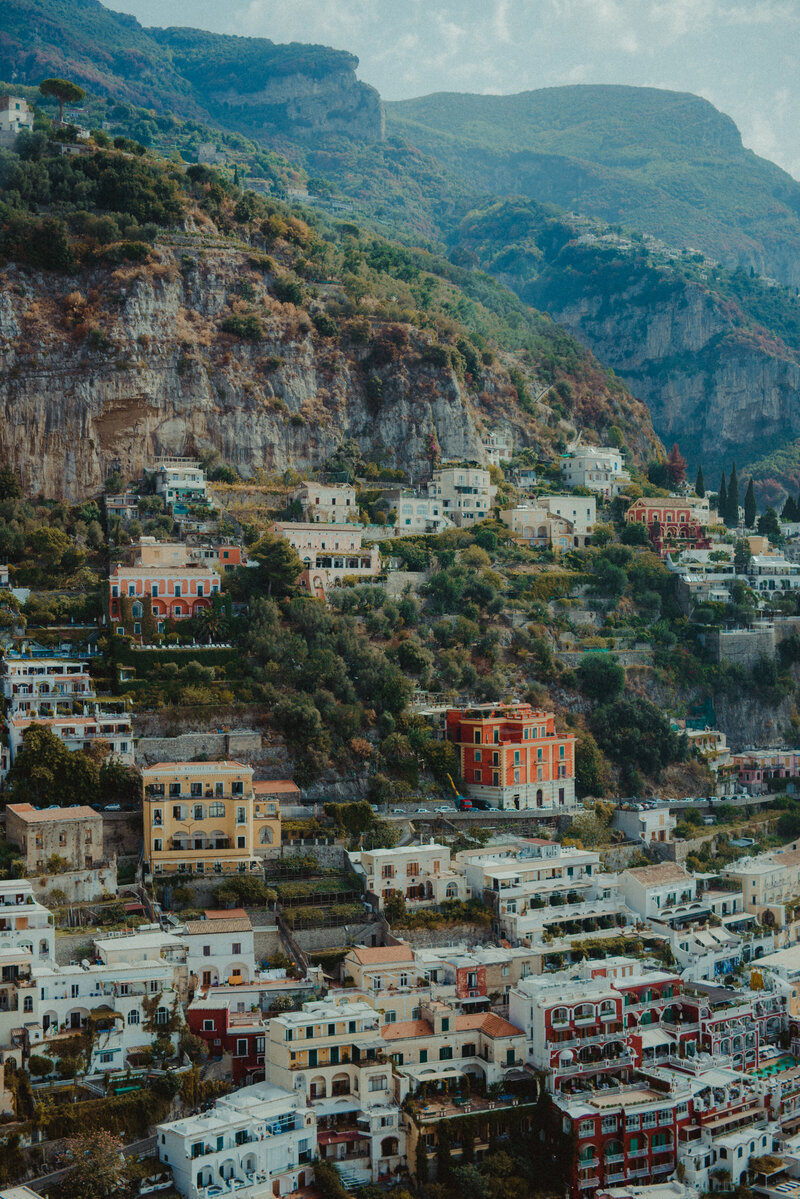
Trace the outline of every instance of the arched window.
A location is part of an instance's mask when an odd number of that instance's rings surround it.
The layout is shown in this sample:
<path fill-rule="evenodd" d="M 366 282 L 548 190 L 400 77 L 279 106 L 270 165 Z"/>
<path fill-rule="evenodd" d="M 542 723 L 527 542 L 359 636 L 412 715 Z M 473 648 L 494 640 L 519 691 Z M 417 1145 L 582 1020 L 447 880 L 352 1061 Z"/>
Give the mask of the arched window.
<path fill-rule="evenodd" d="M 454 899 L 458 897 L 458 887 L 455 882 L 451 882 L 447 884 L 446 891 L 446 899 Z"/>
<path fill-rule="evenodd" d="M 552 1011 L 552 1023 L 565 1023 L 568 1019 L 568 1010 L 564 1007 L 558 1007 Z"/>
<path fill-rule="evenodd" d="M 260 844 L 265 845 L 271 845 L 273 842 L 273 833 L 271 828 L 267 826 L 263 826 L 260 831 L 259 838 Z"/>
<path fill-rule="evenodd" d="M 141 603 L 137 601 L 132 606 L 132 614 L 134 618 L 141 618 L 143 614 L 143 607 Z"/>
<path fill-rule="evenodd" d="M 166 1025 L 169 1021 L 169 1013 L 167 1007 L 160 1006 L 156 1012 L 155 1021 L 157 1025 Z"/>
<path fill-rule="evenodd" d="M 140 1025 L 140 1014 L 137 1009 L 133 1009 L 128 1013 L 127 1022 L 129 1026 Z"/>
<path fill-rule="evenodd" d="M 25 996 L 24 1001 L 23 1010 L 26 1012 L 33 1012 L 33 1000 L 32 996 Z"/>
<path fill-rule="evenodd" d="M 594 1009 L 593 1005 L 585 1003 L 581 1003 L 574 1009 L 573 1018 L 576 1020 L 586 1020 L 594 1017 Z"/>

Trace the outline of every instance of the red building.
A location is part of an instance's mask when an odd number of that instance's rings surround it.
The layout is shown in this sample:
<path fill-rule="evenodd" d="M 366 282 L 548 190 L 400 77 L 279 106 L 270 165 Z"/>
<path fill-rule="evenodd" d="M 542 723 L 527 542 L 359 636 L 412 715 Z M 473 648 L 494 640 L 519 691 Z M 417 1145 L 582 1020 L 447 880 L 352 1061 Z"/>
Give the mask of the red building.
<path fill-rule="evenodd" d="M 165 632 L 167 622 L 194 617 L 202 608 L 209 607 L 220 590 L 220 576 L 216 571 L 200 565 L 189 564 L 180 566 L 117 565 L 109 578 L 109 620 L 115 632 L 126 632 L 140 638 L 147 623 L 151 620 L 155 620 L 155 632 Z"/>
<path fill-rule="evenodd" d="M 626 524 L 642 523 L 646 525 L 653 549 L 662 557 L 673 551 L 710 548 L 711 542 L 704 532 L 709 520 L 709 509 L 708 500 L 695 497 L 679 497 L 659 498 L 641 497 L 631 504 L 625 514 Z"/>
<path fill-rule="evenodd" d="M 448 710 L 446 718 L 446 737 L 455 745 L 459 755 L 459 770 L 470 796 L 498 809 L 534 809 L 546 814 L 566 812 L 575 808 L 575 737 L 556 732 L 554 714 L 535 709 L 526 704 Z"/>
<path fill-rule="evenodd" d="M 187 1020 L 191 1032 L 207 1043 L 210 1057 L 221 1058 L 225 1053 L 231 1056 L 234 1083 L 239 1087 L 265 1079 L 264 1059 L 266 1026 L 260 1010 L 250 1011 L 250 994 L 245 999 L 209 991 L 198 994 L 188 1007 Z"/>

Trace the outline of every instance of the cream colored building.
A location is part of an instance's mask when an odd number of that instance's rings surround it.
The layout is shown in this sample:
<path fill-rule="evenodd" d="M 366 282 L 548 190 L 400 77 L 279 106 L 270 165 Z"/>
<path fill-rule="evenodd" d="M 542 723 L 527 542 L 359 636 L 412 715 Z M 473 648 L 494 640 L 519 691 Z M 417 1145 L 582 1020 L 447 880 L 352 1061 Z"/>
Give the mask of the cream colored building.
<path fill-rule="evenodd" d="M 785 904 L 800 897 L 800 849 L 796 841 L 781 849 L 768 851 L 751 858 L 742 858 L 726 868 L 723 873 L 727 877 L 736 881 L 741 886 L 745 911 L 755 913 L 761 920 L 763 912 L 770 910 L 775 923 L 782 925 L 786 922 Z"/>
<path fill-rule="evenodd" d="M 510 531 L 522 539 L 530 546 L 560 550 L 572 548 L 575 542 L 574 529 L 570 521 L 552 513 L 540 505 L 532 504 L 501 510 L 500 519 L 509 527 Z"/>
<path fill-rule="evenodd" d="M 146 767 L 142 770 L 145 863 L 150 872 L 226 873 L 262 870 L 262 857 L 266 846 L 280 843 L 280 814 L 276 800 L 254 799 L 252 768 L 237 762 L 168 762 Z"/>
<path fill-rule="evenodd" d="M 299 501 L 302 507 L 305 520 L 315 523 L 342 523 L 358 520 L 358 505 L 355 487 L 349 484 L 336 483 L 326 484 L 314 482 L 304 482 L 291 493 L 291 499 Z"/>
<path fill-rule="evenodd" d="M 273 533 L 287 540 L 300 557 L 304 567 L 300 580 L 315 597 L 324 598 L 329 588 L 348 576 L 368 580 L 381 574 L 380 552 L 376 544 L 362 545 L 364 526 L 359 524 L 279 522 L 272 526 Z"/>
<path fill-rule="evenodd" d="M 54 809 L 38 809 L 29 804 L 9 804 L 6 808 L 6 839 L 19 847 L 29 873 L 45 872 L 49 858 L 55 855 L 69 863 L 69 868 L 76 870 L 91 869 L 103 860 L 103 820 L 100 813 L 87 806 L 76 806 Z"/>
<path fill-rule="evenodd" d="M 434 843 L 422 845 L 350 852 L 348 856 L 352 867 L 361 880 L 364 891 L 377 895 L 381 909 L 392 892 L 401 892 L 409 908 L 429 904 L 440 904 L 447 900 L 465 899 L 466 895 L 466 881 L 462 873 L 453 871 L 450 866 L 450 851 L 448 847 Z"/>
<path fill-rule="evenodd" d="M 443 515 L 451 520 L 458 526 L 469 525 L 489 517 L 497 490 L 496 486 L 492 484 L 490 472 L 484 468 L 458 466 L 434 469 L 432 481 L 428 485 L 428 494 L 441 500 Z"/>

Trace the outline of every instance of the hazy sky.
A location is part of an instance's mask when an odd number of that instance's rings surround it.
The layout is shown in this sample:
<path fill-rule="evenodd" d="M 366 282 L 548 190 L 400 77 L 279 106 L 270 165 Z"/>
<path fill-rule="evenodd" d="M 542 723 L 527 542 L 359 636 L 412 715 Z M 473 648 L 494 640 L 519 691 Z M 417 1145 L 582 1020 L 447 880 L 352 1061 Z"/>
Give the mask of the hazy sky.
<path fill-rule="evenodd" d="M 386 99 L 405 98 L 442 90 L 505 93 L 568 83 L 625 83 L 690 91 L 702 95 L 736 120 L 746 145 L 800 177 L 800 0 L 225 0 L 106 0 L 108 7 L 131 13 L 146 25 L 190 25 L 224 33 L 268 37 L 275 41 L 318 42 L 354 52 L 360 58 L 359 77 L 375 86 Z"/>

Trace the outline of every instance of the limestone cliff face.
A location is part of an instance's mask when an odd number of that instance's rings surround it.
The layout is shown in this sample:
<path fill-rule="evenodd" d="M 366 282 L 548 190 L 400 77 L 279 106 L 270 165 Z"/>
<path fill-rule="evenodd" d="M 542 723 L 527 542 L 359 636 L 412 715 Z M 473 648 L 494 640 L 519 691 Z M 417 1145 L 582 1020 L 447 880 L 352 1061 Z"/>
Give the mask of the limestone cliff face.
<path fill-rule="evenodd" d="M 290 132 L 293 137 L 304 139 L 320 134 L 340 134 L 370 142 L 384 138 L 384 113 L 379 94 L 374 88 L 357 80 L 351 69 L 341 69 L 320 78 L 300 73 L 279 76 L 269 80 L 257 91 L 247 92 L 231 89 L 209 92 L 207 100 L 214 111 L 225 115 L 230 124 L 242 123 L 254 136 L 266 136 L 276 128 Z"/>
<path fill-rule="evenodd" d="M 553 315 L 620 375 L 637 397 L 648 405 L 656 431 L 668 446 L 677 440 L 694 466 L 700 461 L 717 468 L 735 458 L 741 462 L 800 434 L 800 362 L 795 354 L 773 336 L 742 328 L 735 312 L 696 284 L 687 283 L 653 293 L 631 287 L 612 295 L 589 289 L 565 299 L 539 297 Z"/>
<path fill-rule="evenodd" d="M 310 468 L 322 464 L 344 438 L 355 438 L 367 456 L 410 470 L 417 479 L 428 469 L 429 436 L 437 438 L 444 458 L 484 459 L 481 428 L 497 419 L 515 428 L 521 445 L 530 441 L 530 419 L 519 413 L 506 373 L 498 366 L 485 371 L 479 392 L 470 391 L 454 371 L 424 362 L 425 335 L 410 327 L 404 352 L 391 364 L 368 370 L 382 378 L 383 394 L 378 403 L 367 398 L 365 361 L 373 346 L 320 337 L 304 312 L 270 297 L 260 274 L 249 270 L 245 253 L 220 248 L 197 255 L 161 250 L 161 262 L 74 278 L 24 275 L 11 266 L 0 279 L 0 458 L 16 468 L 27 492 L 74 499 L 99 490 L 112 467 L 134 477 L 160 452 L 191 453 L 214 447 L 246 477 L 258 469 Z M 254 343 L 220 332 L 221 318 L 239 303 L 236 290 L 246 277 L 261 279 L 258 303 L 264 339 Z"/>

